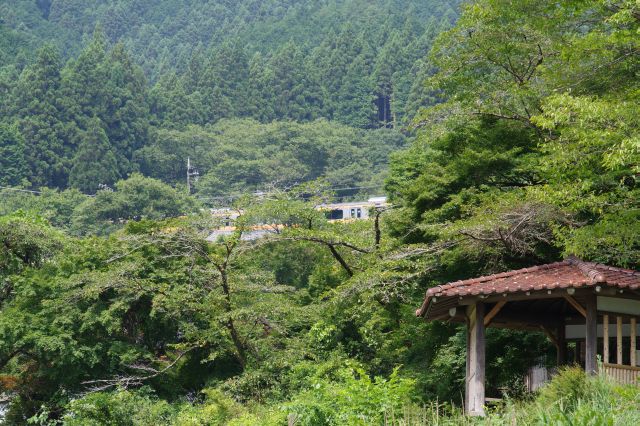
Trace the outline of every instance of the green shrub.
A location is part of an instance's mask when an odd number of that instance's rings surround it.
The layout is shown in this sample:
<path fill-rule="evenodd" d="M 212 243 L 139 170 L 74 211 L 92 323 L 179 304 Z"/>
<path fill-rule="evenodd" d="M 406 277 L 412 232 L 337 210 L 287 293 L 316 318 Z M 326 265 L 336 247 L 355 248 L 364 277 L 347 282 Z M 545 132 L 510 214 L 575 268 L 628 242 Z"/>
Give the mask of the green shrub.
<path fill-rule="evenodd" d="M 175 415 L 175 409 L 165 401 L 158 400 L 144 390 L 135 392 L 131 391 L 121 390 L 114 392 L 103 392 L 91 394 L 73 401 L 69 405 L 68 410 L 63 420 L 63 425 L 76 426 L 108 425 L 113 426 L 150 426 L 162 424 L 171 424 Z"/>
<path fill-rule="evenodd" d="M 561 370 L 559 373 L 552 381 L 542 388 L 536 402 L 542 406 L 547 407 L 558 405 L 569 411 L 574 410 L 577 404 L 581 401 L 589 397 L 593 390 L 594 384 L 588 380 L 584 371 L 578 368 L 569 367 Z"/>
<path fill-rule="evenodd" d="M 302 392 L 291 402 L 283 406 L 283 410 L 296 418 L 296 425 L 302 426 L 309 425 L 317 426 L 324 425 L 360 425 L 383 424 L 386 415 L 392 412 L 401 413 L 404 407 L 412 403 L 412 396 L 414 392 L 415 384 L 412 380 L 399 378 L 397 368 L 388 380 L 377 377 L 372 380 L 362 368 L 341 370 L 339 381 L 332 381 L 320 380 L 313 384 L 310 389 Z"/>
<path fill-rule="evenodd" d="M 504 412 L 492 415 L 483 421 L 487 424 L 550 425 L 564 425 L 568 426 L 579 425 L 618 425 L 623 426 L 640 424 L 640 387 L 618 385 L 603 375 L 595 377 L 588 377 L 580 368 L 565 368 L 548 384 L 542 388 L 539 394 L 534 400 L 528 403 L 509 403 Z"/>

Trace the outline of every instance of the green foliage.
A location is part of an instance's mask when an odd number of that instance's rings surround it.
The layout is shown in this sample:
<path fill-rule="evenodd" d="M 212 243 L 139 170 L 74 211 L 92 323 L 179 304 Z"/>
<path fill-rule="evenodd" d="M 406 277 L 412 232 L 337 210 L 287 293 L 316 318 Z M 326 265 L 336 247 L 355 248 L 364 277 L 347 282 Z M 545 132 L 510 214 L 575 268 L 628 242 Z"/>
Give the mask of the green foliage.
<path fill-rule="evenodd" d="M 0 197 L 2 201 L 0 205 L 0 214 L 5 215 L 9 215 L 18 211 L 22 211 L 29 212 L 44 218 L 55 227 L 69 229 L 73 220 L 75 209 L 82 203 L 87 200 L 87 196 L 74 189 L 59 191 L 46 188 L 42 188 L 40 195 L 22 191 L 6 190 L 0 191 Z"/>
<path fill-rule="evenodd" d="M 17 126 L 25 141 L 25 156 L 29 166 L 28 178 L 32 185 L 60 187 L 66 186 L 70 155 L 75 145 L 73 138 L 76 129 L 74 125 L 68 121 L 68 115 L 64 108 L 62 96 L 62 82 L 59 55 L 53 47 L 47 45 L 39 50 L 35 62 L 22 71 L 16 83 L 11 87 L 9 109 L 9 117 L 17 122 Z"/>
<path fill-rule="evenodd" d="M 117 180 L 117 168 L 116 159 L 109 145 L 107 135 L 101 128 L 99 119 L 96 118 L 90 122 L 89 128 L 81 137 L 81 141 L 78 150 L 73 159 L 73 165 L 70 171 L 69 178 L 70 185 L 86 193 L 94 193 L 102 185 L 111 185 Z"/>
<path fill-rule="evenodd" d="M 307 425 L 360 424 L 383 424 L 386 418 L 390 417 L 392 412 L 401 412 L 403 407 L 411 403 L 414 384 L 411 380 L 399 378 L 397 370 L 393 372 L 388 379 L 378 378 L 371 379 L 363 369 L 344 369 L 337 373 L 339 380 L 335 381 L 320 380 L 312 384 L 310 388 L 300 394 L 291 402 L 285 405 L 284 409 L 293 415 L 296 420 L 296 424 Z"/>
<path fill-rule="evenodd" d="M 28 179 L 25 174 L 27 166 L 25 155 L 25 141 L 15 127 L 0 124 L 0 170 L 2 170 L 0 177 L 0 185 L 7 186 L 13 186 L 20 185 Z"/>
<path fill-rule="evenodd" d="M 267 188 L 271 186 L 288 187 L 304 182 L 323 178 L 335 188 L 379 185 L 390 154 L 404 145 L 406 138 L 399 132 L 392 130 L 364 131 L 322 120 L 305 124 L 277 122 L 269 124 L 261 124 L 253 120 L 224 120 L 212 126 L 191 126 L 181 130 L 159 130 L 154 143 L 141 149 L 137 155 L 143 173 L 174 183 L 182 182 L 184 178 L 184 160 L 189 156 L 202 175 L 197 185 L 198 193 L 207 196 L 217 196 Z"/>
<path fill-rule="evenodd" d="M 202 392 L 204 399 L 194 404 L 186 402 L 171 404 L 159 399 L 147 390 L 134 391 L 123 390 L 107 393 L 95 393 L 73 401 L 67 406 L 68 410 L 62 420 L 63 425 L 96 425 L 149 426 L 163 424 L 169 424 L 183 426 L 198 426 L 230 424 L 256 424 L 254 423 L 243 423 L 243 418 L 251 418 L 250 414 L 237 403 L 216 389 L 206 389 Z"/>
<path fill-rule="evenodd" d="M 401 414 L 395 417 L 391 424 L 434 425 L 444 426 L 463 425 L 487 425 L 496 426 L 516 424 L 521 425 L 617 425 L 637 424 L 639 417 L 638 405 L 640 394 L 636 386 L 619 386 L 604 377 L 586 377 L 583 371 L 576 368 L 568 368 L 563 370 L 546 385 L 535 398 L 525 402 L 507 400 L 504 406 L 490 412 L 483 418 L 465 416 L 460 410 L 434 404 L 421 407 L 406 407 Z"/>
<path fill-rule="evenodd" d="M 423 3 L 416 0 L 362 2 L 351 0 L 338 4 L 328 4 L 311 1 L 272 0 L 258 3 L 254 0 L 244 0 L 232 6 L 225 1 L 211 0 L 197 4 L 184 0 L 174 0 L 158 5 L 148 2 L 121 1 L 116 4 L 96 0 L 88 8 L 74 0 L 56 0 L 47 8 L 39 8 L 33 3 L 17 2 L 3 7 L 3 30 L 18 43 L 0 50 L 12 63 L 12 50 L 30 57 L 30 50 L 42 39 L 52 40 L 67 58 L 82 52 L 72 66 L 69 95 L 78 103 L 83 115 L 91 117 L 91 109 L 104 121 L 109 139 L 125 154 L 118 160 L 120 174 L 125 176 L 131 148 L 145 143 L 149 106 L 157 122 L 168 127 L 181 126 L 189 123 L 202 125 L 225 118 L 251 117 L 263 121 L 332 119 L 361 129 L 404 123 L 413 112 L 405 108 L 411 87 L 412 66 L 425 53 L 433 37 L 434 28 L 447 28 L 453 21 L 459 1 Z M 148 106 L 143 100 L 139 75 L 123 52 L 125 47 L 155 86 Z M 381 118 L 374 101 L 382 96 L 394 108 Z M 101 111 L 106 105 L 107 100 L 116 113 L 109 116 Z M 110 54 L 106 42 L 120 42 Z M 96 26 L 98 31 L 87 47 L 86 42 Z M 375 83 L 368 78 L 377 67 Z"/>
<path fill-rule="evenodd" d="M 287 187 L 324 176 L 334 185 L 345 187 L 381 185 L 389 153 L 405 144 L 400 132 L 365 132 L 360 129 L 401 128 L 414 112 L 405 107 L 410 96 L 412 67 L 427 51 L 437 31 L 450 25 L 458 1 L 426 8 L 412 0 L 372 2 L 365 5 L 352 1 L 337 5 L 275 0 L 259 6 L 247 0 L 235 8 L 216 0 L 197 5 L 177 0 L 154 6 L 147 2 L 120 1 L 117 6 L 97 0 L 87 7 L 72 0 L 38 3 L 15 2 L 3 6 L 3 33 L 20 43 L 0 49 L 10 59 L 0 74 L 0 109 L 3 124 L 12 128 L 11 135 L 3 131 L 1 182 L 37 189 L 47 187 L 62 189 L 73 187 L 93 195 L 100 184 L 108 185 L 137 171 L 172 184 L 184 181 L 186 156 L 192 155 L 201 171 L 207 172 L 199 188 L 206 196 L 240 192 L 276 185 Z M 431 17 L 426 27 L 416 16 Z M 33 53 L 42 40 L 51 42 Z"/>
<path fill-rule="evenodd" d="M 571 252 L 587 259 L 637 269 L 640 250 L 638 174 L 638 10 L 634 1 L 607 2 L 479 0 L 465 5 L 459 22 L 452 27 L 456 2 L 393 0 L 327 2 L 279 0 L 233 2 L 60 0 L 3 4 L 0 28 L 0 185 L 18 186 L 0 192 L 0 306 L 0 383 L 11 400 L 7 423 L 132 424 L 358 424 L 638 424 L 638 391 L 565 370 L 531 402 L 506 401 L 485 419 L 464 418 L 459 411 L 465 366 L 463 329 L 457 325 L 416 321 L 414 312 L 428 287 L 477 275 L 553 261 Z M 487 379 L 489 393 L 520 396 L 522 373 L 539 357 L 549 355 L 550 345 L 542 334 L 492 330 L 487 333 Z M 371 220 L 329 223 L 314 206 L 331 200 L 330 188 L 379 186 L 384 179 L 394 206 L 370 210 Z M 209 203 L 233 198 L 240 215 L 229 234 L 209 241 L 211 230 L 223 224 L 182 189 L 187 157 L 202 174 L 193 189 Z M 414 115 L 415 140 L 400 131 Z M 32 51 L 44 38 L 57 44 L 60 54 L 51 46 Z M 250 238 L 255 226 L 268 231 L 263 239 Z M 273 188 L 254 199 L 238 195 Z M 47 186 L 37 195 L 19 190 Z M 336 195 L 365 196 L 351 189 Z"/>
<path fill-rule="evenodd" d="M 438 71 L 426 80 L 426 88 L 444 95 L 441 105 L 425 109 L 418 115 L 422 129 L 413 147 L 393 158 L 387 188 L 421 226 L 412 228 L 409 237 L 424 240 L 457 240 L 471 249 L 492 257 L 494 265 L 525 264 L 533 257 L 544 262 L 575 251 L 588 259 L 597 259 L 628 266 L 637 265 L 637 238 L 628 237 L 637 209 L 637 103 L 637 56 L 626 53 L 637 47 L 637 39 L 629 35 L 638 29 L 638 19 L 629 19 L 629 5 L 611 9 L 601 2 L 520 2 L 516 5 L 488 0 L 469 4 L 455 27 L 438 37 L 430 57 Z M 406 225 L 398 223 L 398 233 L 407 234 Z M 442 232 L 446 220 L 458 223 Z M 611 64 L 606 77 L 600 71 Z M 587 15 L 589 23 L 580 28 Z M 517 218 L 524 220 L 517 228 Z M 605 238 L 605 230 L 613 231 Z"/>
<path fill-rule="evenodd" d="M 568 368 L 561 371 L 549 384 L 542 388 L 539 395 L 531 402 L 524 404 L 512 404 L 507 407 L 504 414 L 498 414 L 489 416 L 484 423 L 489 424 L 510 424 L 514 423 L 526 425 L 552 424 L 565 425 L 586 424 L 605 425 L 617 425 L 636 424 L 640 418 L 637 406 L 640 396 L 637 387 L 616 385 L 604 376 L 594 377 L 586 377 L 583 371 L 576 368 Z"/>
<path fill-rule="evenodd" d="M 624 267 L 632 267 L 640 264 L 640 243 L 636 235 L 640 218 L 640 210 L 632 209 L 627 211 L 615 211 L 602 216 L 600 220 L 594 224 L 585 226 L 575 230 L 568 236 L 566 251 L 583 257 L 590 256 L 595 261 L 605 264 L 618 264 Z"/>
<path fill-rule="evenodd" d="M 116 182 L 115 190 L 109 189 L 99 190 L 94 197 L 88 198 L 74 210 L 72 229 L 79 233 L 85 234 L 94 232 L 103 233 L 118 227 L 126 221 L 148 219 L 154 220 L 180 216 L 196 211 L 198 204 L 193 198 L 155 179 L 145 177 L 139 174 L 134 174 L 127 179 Z"/>
<path fill-rule="evenodd" d="M 0 239 L 2 243 L 0 251 L 0 277 L 4 277 L 17 274 L 30 267 L 38 267 L 48 260 L 61 248 L 62 236 L 48 226 L 46 222 L 41 218 L 19 213 L 13 215 L 0 217 Z M 8 284 L 3 281 L 3 285 Z"/>
<path fill-rule="evenodd" d="M 74 401 L 69 404 L 68 411 L 63 420 L 63 424 L 71 426 L 79 425 L 95 425 L 134 426 L 166 424 L 172 423 L 175 416 L 174 408 L 165 402 L 159 401 L 144 392 L 117 391 L 112 393 L 96 393 Z"/>

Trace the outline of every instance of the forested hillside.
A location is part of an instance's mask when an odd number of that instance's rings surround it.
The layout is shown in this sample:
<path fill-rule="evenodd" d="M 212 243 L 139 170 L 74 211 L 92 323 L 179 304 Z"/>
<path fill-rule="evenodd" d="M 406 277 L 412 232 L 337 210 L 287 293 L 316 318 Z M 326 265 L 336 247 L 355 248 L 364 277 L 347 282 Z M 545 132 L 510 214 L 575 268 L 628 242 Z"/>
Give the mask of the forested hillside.
<path fill-rule="evenodd" d="M 266 124 L 276 121 L 312 122 L 324 118 L 339 128 L 376 129 L 405 127 L 419 105 L 431 103 L 415 76 L 431 72 L 423 62 L 435 36 L 455 20 L 457 2 L 379 1 L 232 1 L 83 1 L 70 0 L 24 1 L 0 3 L 0 123 L 3 127 L 1 147 L 8 150 L 2 165 L 10 169 L 0 175 L 0 184 L 30 187 L 76 188 L 93 194 L 100 184 L 110 185 L 136 171 L 146 172 L 149 151 L 158 152 L 157 128 L 184 131 L 183 140 L 196 130 L 188 126 L 210 126 L 224 119 L 251 119 Z M 178 161 L 172 168 L 187 167 L 183 152 L 167 152 L 165 145 L 163 162 Z M 194 166 L 205 172 L 218 166 L 209 158 L 194 158 Z M 286 181 L 304 182 L 324 174 L 300 172 Z M 176 184 L 176 177 L 154 169 L 153 176 Z M 256 128 L 257 123 L 241 121 L 224 128 Z M 291 144 L 295 133 L 278 138 L 275 144 Z M 395 134 L 390 142 L 380 138 L 380 144 L 397 147 Z M 308 159 L 303 168 L 318 169 L 319 165 Z M 364 162 L 355 167 L 378 169 L 377 165 Z M 255 185 L 283 184 L 258 179 Z M 357 184 L 367 186 L 368 176 Z M 224 188 L 215 188 L 218 193 L 229 192 Z M 364 133 L 352 132 L 359 140 Z M 196 149 L 210 149 L 207 144 Z"/>
<path fill-rule="evenodd" d="M 166 1 L 50 1 L 1 3 L 0 155 L 0 218 L 0 413 L 6 400 L 6 424 L 75 425 L 253 425 L 600 424 L 625 425 L 638 423 L 638 388 L 618 386 L 568 369 L 532 400 L 524 391 L 522 376 L 531 365 L 555 363 L 555 348 L 543 332 L 486 329 L 486 395 L 507 396 L 484 420 L 465 417 L 460 410 L 466 366 L 466 327 L 447 322 L 426 322 L 414 317 L 427 289 L 453 281 L 561 260 L 569 256 L 640 270 L 640 8 L 635 0 L 475 0 L 456 8 L 455 3 L 406 1 Z M 371 220 L 329 222 L 315 206 L 337 199 L 340 189 L 382 186 L 391 204 L 371 210 Z M 228 223 L 202 207 L 219 196 L 240 214 L 230 235 L 210 239 L 211 231 Z M 201 171 L 193 195 L 185 191 L 186 157 Z M 272 230 L 259 240 L 246 237 L 255 228 Z"/>

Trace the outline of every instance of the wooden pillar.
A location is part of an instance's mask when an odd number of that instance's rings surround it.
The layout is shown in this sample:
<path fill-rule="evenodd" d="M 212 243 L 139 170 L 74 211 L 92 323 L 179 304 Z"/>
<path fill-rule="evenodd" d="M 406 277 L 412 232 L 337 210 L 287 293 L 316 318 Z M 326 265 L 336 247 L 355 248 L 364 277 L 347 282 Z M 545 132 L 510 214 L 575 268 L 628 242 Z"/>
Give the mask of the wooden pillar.
<path fill-rule="evenodd" d="M 592 375 L 597 373 L 597 308 L 595 295 L 592 297 L 588 297 L 586 305 L 586 325 L 585 358 L 585 370 L 587 373 Z"/>
<path fill-rule="evenodd" d="M 622 365 L 623 363 L 622 339 L 622 318 L 621 316 L 617 316 L 616 329 L 616 346 L 617 354 L 616 361 L 618 365 Z"/>
<path fill-rule="evenodd" d="M 563 323 L 558 326 L 556 335 L 557 343 L 557 366 L 561 366 L 566 364 L 566 356 L 567 348 L 565 336 L 565 324 Z"/>
<path fill-rule="evenodd" d="M 630 321 L 630 365 L 635 367 L 637 363 L 636 356 L 636 334 L 637 322 L 635 317 L 632 317 Z"/>
<path fill-rule="evenodd" d="M 605 314 L 603 317 L 603 363 L 610 363 L 609 352 L 609 316 Z"/>
<path fill-rule="evenodd" d="M 470 306 L 467 311 L 468 320 L 467 339 L 467 371 L 465 395 L 465 410 L 468 415 L 477 416 L 484 416 L 485 392 L 485 328 L 484 324 L 485 310 L 485 305 L 479 302 L 474 305 Z"/>
<path fill-rule="evenodd" d="M 466 362 L 465 383 L 464 406 L 464 411 L 468 412 L 468 406 L 469 384 L 470 372 L 471 356 L 470 358 L 471 350 L 471 338 L 470 340 L 471 332 L 470 334 L 471 326 L 471 320 L 469 314 L 469 309 L 467 309 L 466 314 L 466 324 L 467 328 L 466 331 Z"/>

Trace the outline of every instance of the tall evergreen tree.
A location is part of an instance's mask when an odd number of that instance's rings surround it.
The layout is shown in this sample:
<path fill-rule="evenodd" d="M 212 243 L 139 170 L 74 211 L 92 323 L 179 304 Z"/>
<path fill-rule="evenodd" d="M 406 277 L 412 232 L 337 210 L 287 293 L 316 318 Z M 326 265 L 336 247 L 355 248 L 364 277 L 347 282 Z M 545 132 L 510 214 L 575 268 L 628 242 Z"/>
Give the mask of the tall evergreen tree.
<path fill-rule="evenodd" d="M 267 66 L 267 62 L 263 56 L 258 52 L 250 59 L 249 68 L 248 84 L 250 96 L 248 100 L 249 115 L 263 122 L 268 122 L 275 119 L 275 112 L 273 100 L 275 99 L 274 87 L 271 83 L 274 79 L 272 70 Z"/>
<path fill-rule="evenodd" d="M 93 193 L 98 189 L 100 184 L 111 185 L 119 178 L 116 157 L 110 145 L 106 134 L 103 128 L 103 124 L 99 118 L 95 117 L 88 120 L 88 129 L 81 134 L 81 141 L 77 152 L 73 159 L 73 164 L 69 177 L 70 185 L 82 191 Z"/>
<path fill-rule="evenodd" d="M 305 56 L 303 50 L 293 42 L 289 42 L 280 49 L 269 61 L 269 66 L 273 72 L 272 83 L 276 95 L 275 102 L 276 119 L 291 119 L 301 121 L 313 120 L 321 116 L 323 108 L 323 91 L 317 77 L 313 72 L 311 64 L 305 62 Z"/>
<path fill-rule="evenodd" d="M 95 30 L 92 40 L 76 59 L 69 62 L 64 70 L 64 89 L 69 101 L 69 108 L 75 119 L 82 127 L 86 128 L 84 121 L 95 116 L 102 116 L 108 106 L 108 72 L 107 55 L 108 43 L 102 31 L 99 27 Z"/>
<path fill-rule="evenodd" d="M 135 170 L 135 166 L 131 163 L 134 153 L 148 142 L 149 122 L 149 107 L 147 101 L 148 97 L 146 81 L 141 69 L 136 66 L 122 44 L 117 44 L 108 55 L 108 105 L 101 118 L 105 126 L 105 131 L 117 157 L 119 174 L 125 175 Z"/>
<path fill-rule="evenodd" d="M 407 46 L 410 42 L 408 32 L 393 31 L 389 39 L 378 55 L 373 76 L 375 82 L 376 88 L 378 115 L 378 120 L 381 127 L 395 126 L 399 120 L 400 105 L 402 101 L 402 93 L 403 83 L 407 83 L 407 77 L 403 76 L 402 70 L 405 69 L 406 65 L 403 55 L 405 55 Z M 409 88 L 405 88 L 407 93 Z"/>
<path fill-rule="evenodd" d="M 373 89 L 371 81 L 368 77 L 370 68 L 364 55 L 359 55 L 350 66 L 343 80 L 337 99 L 337 107 L 335 119 L 345 124 L 361 128 L 367 128 L 375 125 L 375 114 Z"/>
<path fill-rule="evenodd" d="M 149 127 L 149 108 L 147 102 L 147 91 L 146 82 L 141 70 L 133 62 L 121 44 L 117 44 L 110 52 L 102 31 L 97 28 L 92 41 L 76 60 L 71 62 L 65 70 L 65 90 L 69 94 L 70 106 L 75 120 L 80 128 L 89 130 L 89 123 L 95 116 L 100 119 L 117 161 L 117 174 L 124 175 L 136 169 L 132 161 L 134 152 L 147 142 Z"/>
<path fill-rule="evenodd" d="M 221 118 L 228 117 L 240 117 L 246 114 L 248 108 L 246 100 L 248 96 L 247 86 L 249 75 L 249 62 L 243 47 L 236 41 L 228 41 L 215 51 L 211 57 L 204 74 L 203 91 L 206 95 L 207 102 L 211 109 L 211 121 L 216 121 Z"/>
<path fill-rule="evenodd" d="M 30 170 L 29 176 L 33 186 L 52 186 L 61 188 L 66 186 L 69 169 L 69 161 L 73 154 L 75 126 L 67 120 L 66 101 L 61 91 L 60 58 L 55 48 L 48 45 L 39 50 L 36 62 L 23 71 L 13 91 L 11 112 L 17 119 L 17 126 L 25 141 L 25 154 Z"/>
<path fill-rule="evenodd" d="M 3 124 L 0 124 L 0 185 L 19 185 L 28 179 L 29 172 L 25 156 L 25 144 L 24 140 L 15 127 Z"/>
<path fill-rule="evenodd" d="M 191 123 L 202 124 L 206 123 L 206 115 L 201 109 L 196 108 L 184 86 L 184 81 L 173 72 L 162 76 L 156 84 L 149 90 L 149 106 L 153 119 L 155 125 L 169 128 L 184 126 Z"/>

